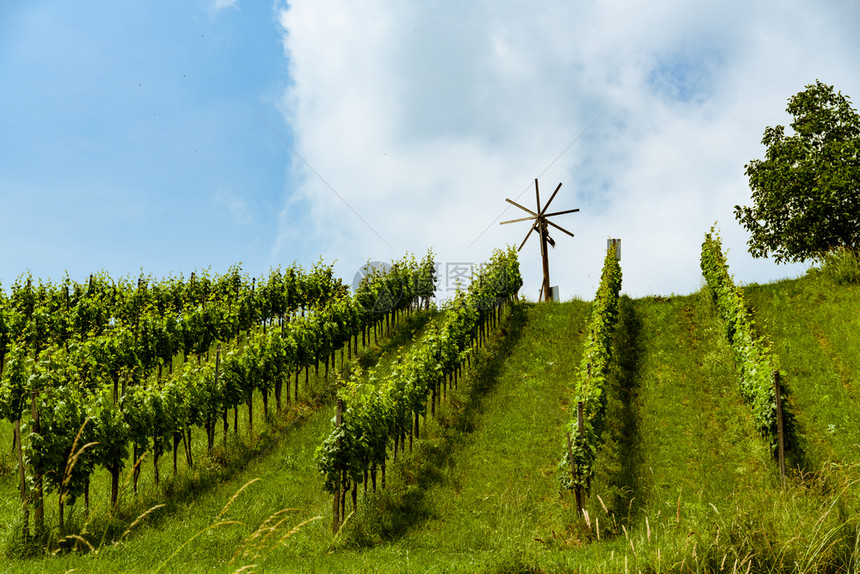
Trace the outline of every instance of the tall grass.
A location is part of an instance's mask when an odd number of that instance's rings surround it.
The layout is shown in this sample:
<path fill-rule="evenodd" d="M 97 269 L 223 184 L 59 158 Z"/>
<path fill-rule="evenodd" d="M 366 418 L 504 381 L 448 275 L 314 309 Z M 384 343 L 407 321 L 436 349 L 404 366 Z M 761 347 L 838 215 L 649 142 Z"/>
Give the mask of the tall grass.
<path fill-rule="evenodd" d="M 839 285 L 856 285 L 860 284 L 860 251 L 844 247 L 832 249 L 822 256 L 820 271 L 822 275 L 831 281 Z"/>

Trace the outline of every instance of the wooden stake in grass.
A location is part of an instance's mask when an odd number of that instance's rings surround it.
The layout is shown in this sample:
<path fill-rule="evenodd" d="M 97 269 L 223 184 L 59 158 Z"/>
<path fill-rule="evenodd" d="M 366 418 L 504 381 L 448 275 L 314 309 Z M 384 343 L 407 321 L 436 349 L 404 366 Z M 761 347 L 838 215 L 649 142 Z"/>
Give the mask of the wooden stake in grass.
<path fill-rule="evenodd" d="M 23 518 L 22 533 L 24 540 L 29 539 L 29 500 L 23 456 L 20 427 L 20 419 L 16 419 L 14 426 L 14 439 L 17 457 L 20 495 L 22 503 L 22 514 Z"/>
<path fill-rule="evenodd" d="M 335 534 L 338 532 L 340 525 L 340 510 L 341 488 L 340 475 L 333 494 L 333 518 L 332 529 Z M 342 423 L 342 418 L 343 400 L 338 397 L 336 408 L 336 427 L 340 427 Z"/>
<path fill-rule="evenodd" d="M 43 481 L 42 474 L 38 470 L 34 469 L 34 516 L 34 522 L 35 534 L 38 539 L 44 531 L 44 502 Z M 37 401 L 38 395 L 38 391 L 34 390 L 31 393 L 31 424 L 32 432 L 38 434 L 41 432 L 38 406 Z"/>
<path fill-rule="evenodd" d="M 578 401 L 577 406 L 577 424 L 578 434 L 580 437 L 584 436 L 583 403 L 582 401 Z M 582 486 L 578 482 L 575 489 L 575 494 L 578 513 L 582 516 L 583 510 L 583 497 Z M 589 369 L 590 371 L 590 364 Z"/>
<path fill-rule="evenodd" d="M 215 419 L 208 420 L 207 439 L 208 452 L 211 452 L 214 447 L 215 433 Z M 213 385 L 213 389 L 217 389 L 220 372 L 220 363 L 221 345 L 218 343 L 215 364 L 215 371 Z M 226 428 L 225 430 L 225 448 L 226 446 Z"/>
<path fill-rule="evenodd" d="M 784 487 L 785 484 L 785 460 L 784 441 L 783 418 L 781 395 L 780 372 L 774 369 L 773 373 L 777 418 L 778 442 L 778 454 L 781 482 Z"/>

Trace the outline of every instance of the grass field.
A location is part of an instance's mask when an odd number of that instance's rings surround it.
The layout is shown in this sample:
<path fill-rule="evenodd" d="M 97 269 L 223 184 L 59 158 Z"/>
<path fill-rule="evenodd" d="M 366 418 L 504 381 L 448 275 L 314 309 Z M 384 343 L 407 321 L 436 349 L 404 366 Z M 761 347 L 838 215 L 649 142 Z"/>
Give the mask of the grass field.
<path fill-rule="evenodd" d="M 231 465 L 201 456 L 194 472 L 183 471 L 156 490 L 145 477 L 137 499 L 126 491 L 119 523 L 109 527 L 101 517 L 87 526 L 96 550 L 4 560 L 5 572 L 237 572 L 545 572 L 860 572 L 860 340 L 860 289 L 813 274 L 799 279 L 744 288 L 760 334 L 770 339 L 778 356 L 802 440 L 798 452 L 791 453 L 788 479 L 784 487 L 766 441 L 756 434 L 751 414 L 738 389 L 732 356 L 707 291 L 672 297 L 622 298 L 613 346 L 615 356 L 607 400 L 607 416 L 585 517 L 577 517 L 572 494 L 559 491 L 557 474 L 590 303 L 576 300 L 557 304 L 518 303 L 509 309 L 489 345 L 481 350 L 459 386 L 422 428 L 422 438 L 389 469 L 386 488 L 360 495 L 358 508 L 336 537 L 331 534 L 331 502 L 313 465 L 313 452 L 332 427 L 331 384 L 310 374 L 313 390 L 300 405 L 275 418 L 252 445 L 241 435 L 222 455 Z M 13 460 L 3 448 L 0 513 L 7 551 L 13 548 L 17 507 Z M 386 361 L 410 345 L 428 319 L 412 317 L 383 346 L 365 351 L 364 362 Z M 79 501 L 69 521 L 80 529 L 84 524 Z M 159 507 L 124 534 L 139 515 L 161 503 Z M 161 476 L 171 477 L 166 456 Z"/>

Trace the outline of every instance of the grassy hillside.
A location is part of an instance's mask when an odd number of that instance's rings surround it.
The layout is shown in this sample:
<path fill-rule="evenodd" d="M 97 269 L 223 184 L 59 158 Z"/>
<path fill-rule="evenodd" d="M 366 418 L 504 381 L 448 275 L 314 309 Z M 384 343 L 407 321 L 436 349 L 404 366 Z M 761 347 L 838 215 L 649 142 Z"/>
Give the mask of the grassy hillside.
<path fill-rule="evenodd" d="M 812 276 L 796 281 L 787 281 L 765 286 L 752 286 L 747 289 L 747 298 L 761 327 L 771 338 L 787 375 L 787 385 L 791 393 L 791 401 L 805 439 L 804 454 L 809 465 L 817 467 L 829 461 L 860 462 L 860 385 L 857 378 L 860 373 L 860 344 L 856 343 L 860 327 L 860 286 L 835 286 L 820 276 Z"/>
<path fill-rule="evenodd" d="M 744 289 L 761 334 L 773 341 L 802 438 L 783 487 L 767 444 L 756 432 L 748 406 L 742 400 L 724 331 L 707 291 L 680 297 L 622 298 L 613 345 L 615 357 L 607 398 L 607 416 L 585 517 L 577 517 L 572 494 L 558 491 L 557 468 L 572 410 L 574 374 L 579 360 L 590 303 L 517 304 L 505 317 L 491 344 L 482 350 L 458 388 L 423 427 L 421 440 L 389 468 L 386 488 L 359 498 L 358 510 L 335 538 L 330 531 L 331 503 L 313 466 L 313 451 L 329 431 L 333 410 L 324 397 L 280 421 L 265 448 L 256 449 L 239 471 L 194 483 L 192 478 L 134 508 L 137 513 L 157 503 L 167 504 L 136 526 L 119 544 L 106 545 L 96 553 L 6 561 L 8 572 L 93 571 L 233 572 L 254 564 L 254 572 L 543 572 L 696 572 L 855 572 L 860 570 L 860 350 L 860 287 L 835 285 L 820 275 Z M 5 505 L 14 505 L 14 482 L 8 459 L 0 483 Z"/>

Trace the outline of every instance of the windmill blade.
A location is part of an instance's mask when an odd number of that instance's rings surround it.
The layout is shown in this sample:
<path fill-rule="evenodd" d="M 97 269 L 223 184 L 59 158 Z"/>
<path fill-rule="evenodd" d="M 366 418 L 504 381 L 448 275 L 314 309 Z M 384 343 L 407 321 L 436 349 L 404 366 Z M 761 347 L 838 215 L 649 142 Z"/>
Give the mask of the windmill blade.
<path fill-rule="evenodd" d="M 562 211 L 545 214 L 544 213 L 544 217 L 549 217 L 566 214 L 571 213 L 578 212 L 581 210 L 578 208 L 574 209 L 564 210 Z"/>
<path fill-rule="evenodd" d="M 501 225 L 518 222 L 529 220 L 533 220 L 535 218 L 530 216 L 531 217 L 526 217 L 518 219 L 500 222 L 500 226 Z"/>
<path fill-rule="evenodd" d="M 535 178 L 535 187 L 536 191 L 537 209 L 539 213 L 541 211 L 540 200 L 538 184 L 538 180 L 539 179 Z"/>
<path fill-rule="evenodd" d="M 521 251 L 531 234 L 535 229 L 535 226 L 532 226 L 527 234 L 525 238 L 519 247 L 517 251 Z"/>
<path fill-rule="evenodd" d="M 557 187 L 551 196 L 549 200 L 545 205 L 541 213 L 543 215 L 550 204 L 553 200 L 560 189 L 563 183 L 559 183 Z"/>
<path fill-rule="evenodd" d="M 516 206 L 532 215 L 534 217 L 538 217 L 538 214 L 529 209 L 526 208 L 521 205 L 510 199 L 506 198 L 506 201 Z"/>
<path fill-rule="evenodd" d="M 567 230 L 557 225 L 550 221 L 547 221 L 546 223 L 567 234 L 572 237 L 574 237 L 574 234 Z"/>
<path fill-rule="evenodd" d="M 555 243 L 554 239 L 547 233 L 546 235 L 547 241 L 548 242 L 550 246 L 554 248 L 556 244 Z"/>

